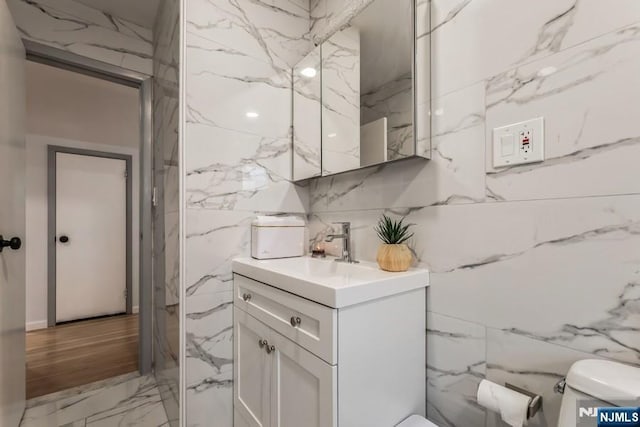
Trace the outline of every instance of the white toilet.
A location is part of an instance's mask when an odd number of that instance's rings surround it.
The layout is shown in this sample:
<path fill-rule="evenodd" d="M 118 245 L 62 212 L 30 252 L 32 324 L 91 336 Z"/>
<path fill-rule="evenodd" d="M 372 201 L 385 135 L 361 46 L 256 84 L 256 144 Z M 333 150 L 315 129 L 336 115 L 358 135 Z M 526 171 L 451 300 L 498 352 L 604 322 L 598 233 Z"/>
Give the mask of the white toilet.
<path fill-rule="evenodd" d="M 576 427 L 576 402 L 587 400 L 596 400 L 600 402 L 597 406 L 615 406 L 615 402 L 620 402 L 640 404 L 640 369 L 619 363 L 601 360 L 582 360 L 573 364 L 567 376 L 558 424 L 558 427 Z"/>
<path fill-rule="evenodd" d="M 573 364 L 567 375 L 558 423 L 558 427 L 576 427 L 577 402 L 588 400 L 601 402 L 596 406 L 614 406 L 613 402 L 624 402 L 628 404 L 635 402 L 636 405 L 640 405 L 640 368 L 630 366 L 615 362 L 600 360 L 582 360 Z M 396 426 L 399 427 L 438 427 L 437 425 L 418 415 L 413 415 Z"/>
<path fill-rule="evenodd" d="M 417 415 L 413 415 L 396 426 L 398 427 L 439 427 L 433 423 L 421 416 Z"/>

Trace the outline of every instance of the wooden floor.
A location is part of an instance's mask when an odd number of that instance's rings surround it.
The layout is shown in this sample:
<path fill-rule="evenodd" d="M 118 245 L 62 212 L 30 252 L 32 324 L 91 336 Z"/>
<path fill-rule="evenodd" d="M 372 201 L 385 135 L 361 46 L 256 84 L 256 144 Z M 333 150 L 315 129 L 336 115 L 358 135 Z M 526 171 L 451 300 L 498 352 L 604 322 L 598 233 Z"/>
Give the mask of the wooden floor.
<path fill-rule="evenodd" d="M 138 370 L 138 315 L 123 315 L 112 317 L 75 322 L 26 333 L 27 365 L 27 399 L 109 378 Z"/>

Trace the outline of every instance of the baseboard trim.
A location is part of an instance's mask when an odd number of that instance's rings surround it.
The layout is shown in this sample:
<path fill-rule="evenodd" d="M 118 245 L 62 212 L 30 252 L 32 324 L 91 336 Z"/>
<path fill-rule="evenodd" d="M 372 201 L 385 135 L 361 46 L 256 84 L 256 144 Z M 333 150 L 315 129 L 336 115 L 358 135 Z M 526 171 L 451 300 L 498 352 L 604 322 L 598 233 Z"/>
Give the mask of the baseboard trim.
<path fill-rule="evenodd" d="M 43 321 L 26 322 L 26 328 L 25 328 L 27 332 L 30 331 L 36 330 L 43 329 L 47 328 L 47 321 L 45 320 L 41 320 Z"/>
<path fill-rule="evenodd" d="M 26 322 L 25 327 L 25 328 L 27 332 L 41 329 L 46 329 L 48 326 L 47 320 L 42 320 L 40 321 Z M 139 312 L 139 306 L 133 306 L 132 309 L 132 314 L 138 314 Z M 88 320 L 86 319 L 78 319 L 81 320 Z M 62 322 L 60 323 L 64 323 L 66 322 Z"/>

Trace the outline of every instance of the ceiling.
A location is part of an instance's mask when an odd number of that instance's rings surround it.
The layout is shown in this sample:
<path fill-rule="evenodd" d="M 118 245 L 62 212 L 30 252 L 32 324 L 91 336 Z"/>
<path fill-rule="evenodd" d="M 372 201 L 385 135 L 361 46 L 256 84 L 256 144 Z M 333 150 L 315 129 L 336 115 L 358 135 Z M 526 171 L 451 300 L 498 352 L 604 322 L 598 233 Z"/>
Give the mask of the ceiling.
<path fill-rule="evenodd" d="M 147 28 L 152 29 L 157 11 L 161 0 L 75 0 L 78 2 L 91 7 L 137 24 Z"/>

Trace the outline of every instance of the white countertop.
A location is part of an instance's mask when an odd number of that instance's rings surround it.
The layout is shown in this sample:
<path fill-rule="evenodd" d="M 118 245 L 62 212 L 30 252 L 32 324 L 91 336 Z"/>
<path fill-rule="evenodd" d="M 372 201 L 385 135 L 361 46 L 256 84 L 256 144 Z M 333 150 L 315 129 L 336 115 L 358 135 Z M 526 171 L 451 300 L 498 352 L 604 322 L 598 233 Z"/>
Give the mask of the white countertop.
<path fill-rule="evenodd" d="M 333 258 L 322 259 L 307 257 L 266 260 L 259 260 L 251 258 L 243 258 L 232 260 L 233 272 L 330 307 L 340 308 L 429 286 L 429 271 L 422 269 L 411 269 L 406 272 L 396 273 L 381 271 L 375 263 L 362 262 L 357 264 L 351 264 L 335 262 Z"/>

